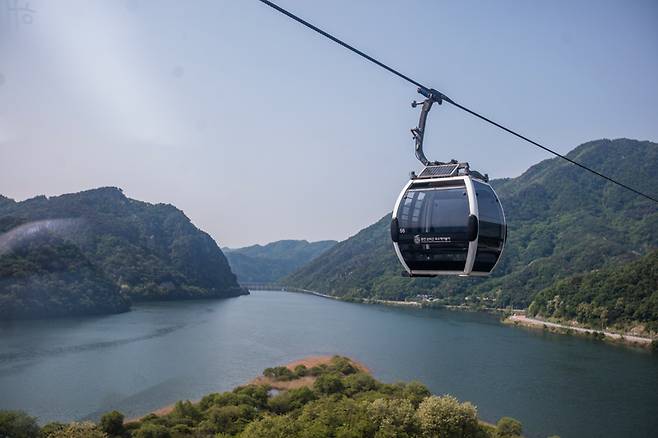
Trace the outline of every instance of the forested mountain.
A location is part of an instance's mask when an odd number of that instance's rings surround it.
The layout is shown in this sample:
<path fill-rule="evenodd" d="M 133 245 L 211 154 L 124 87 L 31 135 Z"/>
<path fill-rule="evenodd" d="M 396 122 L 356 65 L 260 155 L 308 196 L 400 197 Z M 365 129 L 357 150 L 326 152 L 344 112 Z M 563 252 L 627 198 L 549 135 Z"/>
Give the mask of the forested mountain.
<path fill-rule="evenodd" d="M 658 331 L 658 250 L 654 250 L 640 259 L 617 266 L 613 265 L 587 274 L 578 274 L 558 281 L 552 286 L 538 293 L 529 307 L 529 314 L 544 317 L 554 317 L 567 320 L 575 320 L 590 327 L 600 329 L 610 325 L 628 329 L 638 322 L 644 322 L 646 327 L 634 327 L 640 331 Z"/>
<path fill-rule="evenodd" d="M 400 299 L 418 294 L 430 294 L 448 303 L 462 303 L 465 296 L 486 297 L 498 305 L 528 306 L 537 292 L 552 285 L 559 279 L 637 258 L 658 246 L 658 205 L 631 193 L 558 158 L 541 161 L 518 177 L 492 181 L 502 202 L 508 222 L 508 242 L 497 270 L 488 278 L 453 278 L 415 279 L 400 277 L 401 268 L 393 251 L 389 233 L 390 214 L 336 246 L 284 280 L 286 284 L 346 297 L 369 297 Z M 579 146 L 569 153 L 569 157 L 646 192 L 656 194 L 658 186 L 658 144 L 646 141 L 618 139 L 592 141 Z"/>
<path fill-rule="evenodd" d="M 196 228 L 182 212 L 171 205 L 161 204 L 155 205 L 127 198 L 120 189 L 108 187 L 48 198 L 41 196 L 20 202 L 0 197 L 0 312 L 4 317 L 33 315 L 40 316 L 126 310 L 126 297 L 136 300 L 230 297 L 246 293 L 238 284 L 221 250 L 209 235 Z"/>
<path fill-rule="evenodd" d="M 330 240 L 313 242 L 303 240 L 280 240 L 263 246 L 257 245 L 235 249 L 223 248 L 226 256 L 233 271 L 240 282 L 253 282 L 264 283 L 275 282 L 303 266 L 322 254 L 338 242 Z"/>

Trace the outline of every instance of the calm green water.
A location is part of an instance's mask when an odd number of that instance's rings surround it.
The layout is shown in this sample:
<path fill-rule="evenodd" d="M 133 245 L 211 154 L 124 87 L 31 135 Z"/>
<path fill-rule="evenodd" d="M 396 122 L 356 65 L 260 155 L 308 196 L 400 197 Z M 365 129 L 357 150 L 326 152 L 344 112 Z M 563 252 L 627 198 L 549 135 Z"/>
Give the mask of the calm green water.
<path fill-rule="evenodd" d="M 22 409 L 39 417 L 40 421 L 94 419 L 104 412 L 115 408 L 132 417 L 181 399 L 196 399 L 209 392 L 227 390 L 259 374 L 265 367 L 284 363 L 307 355 L 340 353 L 365 362 L 382 381 L 421 380 L 435 393 L 450 393 L 476 404 L 483 419 L 494 420 L 506 414 L 522 420 L 528 436 L 597 437 L 650 437 L 658 430 L 658 356 L 575 337 L 567 337 L 506 327 L 489 315 L 396 308 L 346 303 L 302 294 L 257 291 L 248 296 L 227 300 L 144 304 L 125 314 L 102 317 L 20 322 L 0 326 L 0 409 Z"/>

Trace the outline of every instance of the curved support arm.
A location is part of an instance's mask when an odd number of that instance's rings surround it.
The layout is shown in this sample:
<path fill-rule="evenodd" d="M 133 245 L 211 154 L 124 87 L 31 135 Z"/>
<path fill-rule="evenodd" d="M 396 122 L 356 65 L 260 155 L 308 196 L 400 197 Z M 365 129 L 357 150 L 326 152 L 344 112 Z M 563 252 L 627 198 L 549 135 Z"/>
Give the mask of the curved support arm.
<path fill-rule="evenodd" d="M 422 105 L 418 127 L 411 129 L 412 134 L 415 141 L 415 154 L 418 160 L 421 161 L 425 167 L 434 163 L 430 162 L 426 157 L 423 150 L 423 145 L 425 129 L 427 117 L 434 103 L 442 104 L 442 102 L 445 97 L 444 95 L 436 90 L 432 89 L 419 88 L 418 92 L 427 98 L 422 103 Z M 415 108 L 420 103 L 414 101 L 411 106 Z M 434 164 L 440 164 L 442 163 L 436 162 Z"/>

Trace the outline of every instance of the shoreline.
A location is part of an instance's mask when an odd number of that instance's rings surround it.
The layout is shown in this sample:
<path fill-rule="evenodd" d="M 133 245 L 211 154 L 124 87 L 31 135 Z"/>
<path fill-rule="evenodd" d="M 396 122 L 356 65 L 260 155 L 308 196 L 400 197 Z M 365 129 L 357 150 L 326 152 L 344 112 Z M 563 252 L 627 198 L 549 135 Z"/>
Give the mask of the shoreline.
<path fill-rule="evenodd" d="M 272 285 L 270 289 L 255 289 L 258 290 L 267 290 L 285 292 L 310 294 L 320 297 L 346 302 L 350 302 L 364 304 L 378 304 L 390 306 L 404 307 L 435 308 L 442 308 L 450 310 L 469 311 L 484 311 L 493 313 L 506 311 L 508 309 L 502 309 L 486 307 L 477 309 L 467 305 L 447 305 L 441 304 L 433 305 L 431 301 L 405 301 L 387 300 L 367 298 L 352 299 L 335 296 L 301 288 Z"/>
<path fill-rule="evenodd" d="M 594 337 L 612 343 L 641 348 L 646 349 L 651 348 L 654 339 L 647 337 L 643 337 L 630 334 L 623 334 L 602 330 L 591 329 L 579 326 L 574 326 L 546 321 L 535 318 L 531 318 L 521 314 L 513 314 L 502 321 L 504 324 L 523 327 L 536 330 L 547 330 L 553 333 L 564 335 L 576 335 L 584 337 Z"/>
<path fill-rule="evenodd" d="M 508 308 L 482 307 L 477 307 L 465 304 L 458 305 L 442 304 L 431 301 L 424 300 L 420 301 L 403 301 L 362 298 L 353 299 L 330 295 L 306 289 L 293 287 L 279 286 L 272 285 L 270 289 L 256 289 L 259 290 L 266 290 L 308 294 L 339 301 L 366 304 L 377 304 L 398 307 L 410 307 L 427 308 L 442 309 L 466 312 L 504 313 L 511 310 Z M 525 309 L 512 309 L 513 312 L 525 313 Z"/>
<path fill-rule="evenodd" d="M 625 333 L 618 333 L 587 328 L 580 326 L 574 326 L 546 321 L 526 316 L 526 309 L 512 309 L 513 314 L 500 320 L 504 324 L 517 327 L 518 326 L 536 330 L 548 330 L 555 334 L 568 335 L 573 334 L 584 337 L 597 337 L 606 342 L 644 349 L 651 349 L 654 339 Z M 504 308 L 483 307 L 479 308 L 467 305 L 454 305 L 434 304 L 430 301 L 402 301 L 371 299 L 364 298 L 357 300 L 352 300 L 330 295 L 307 289 L 279 286 L 279 291 L 288 292 L 304 293 L 330 299 L 347 302 L 355 302 L 363 304 L 377 304 L 396 307 L 411 307 L 444 309 L 453 311 L 495 313 L 505 314 L 511 310 Z"/>

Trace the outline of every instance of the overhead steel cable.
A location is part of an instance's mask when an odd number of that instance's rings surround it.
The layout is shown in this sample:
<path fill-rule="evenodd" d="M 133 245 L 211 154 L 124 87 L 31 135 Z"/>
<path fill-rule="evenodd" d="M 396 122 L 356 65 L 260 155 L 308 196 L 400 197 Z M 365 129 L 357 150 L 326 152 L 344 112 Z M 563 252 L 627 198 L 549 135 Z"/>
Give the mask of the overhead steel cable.
<path fill-rule="evenodd" d="M 498 123 L 493 121 L 482 115 L 449 99 L 445 100 L 455 106 L 511 134 L 530 143 L 531 144 L 544 150 L 570 163 L 590 172 L 595 175 L 626 189 L 638 195 L 658 203 L 658 199 L 642 192 L 599 172 L 565 156 L 524 136 Z"/>
<path fill-rule="evenodd" d="M 634 193 L 652 201 L 658 203 L 658 198 L 653 197 L 586 166 L 530 139 L 521 134 L 498 123 L 456 102 L 442 93 L 438 92 L 443 100 L 464 111 L 505 131 L 564 160 Z M 417 81 L 378 60 L 327 32 L 314 25 L 272 2 L 267 0 L 257 0 L 291 19 L 301 24 L 360 56 L 393 74 L 418 87 L 426 90 L 437 91 L 423 85 Z"/>
<path fill-rule="evenodd" d="M 270 7 L 294 20 L 309 28 L 349 50 L 401 78 L 419 87 L 426 88 L 418 82 L 392 68 L 372 57 L 350 45 L 310 23 L 270 1 L 264 0 L 258 0 Z"/>

